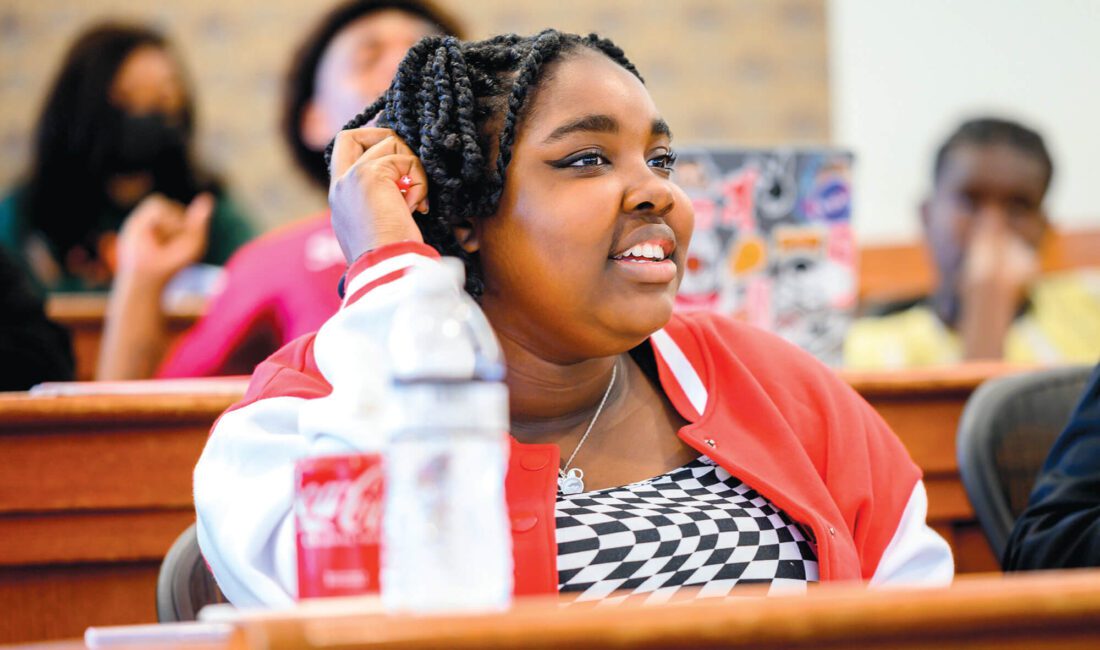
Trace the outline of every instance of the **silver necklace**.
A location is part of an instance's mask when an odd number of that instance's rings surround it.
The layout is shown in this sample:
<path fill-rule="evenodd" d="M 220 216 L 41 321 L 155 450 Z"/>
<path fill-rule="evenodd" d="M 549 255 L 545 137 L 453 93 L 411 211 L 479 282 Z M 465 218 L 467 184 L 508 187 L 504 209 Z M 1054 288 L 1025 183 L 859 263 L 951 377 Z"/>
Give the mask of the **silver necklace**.
<path fill-rule="evenodd" d="M 583 481 L 584 471 L 576 467 L 570 469 L 571 464 L 591 432 L 607 401 L 616 380 L 618 363 L 613 368 L 611 379 L 598 407 L 584 434 L 563 467 L 559 469 L 559 476 L 558 481 L 559 491 L 564 495 L 570 495 L 584 492 L 584 485 Z"/>

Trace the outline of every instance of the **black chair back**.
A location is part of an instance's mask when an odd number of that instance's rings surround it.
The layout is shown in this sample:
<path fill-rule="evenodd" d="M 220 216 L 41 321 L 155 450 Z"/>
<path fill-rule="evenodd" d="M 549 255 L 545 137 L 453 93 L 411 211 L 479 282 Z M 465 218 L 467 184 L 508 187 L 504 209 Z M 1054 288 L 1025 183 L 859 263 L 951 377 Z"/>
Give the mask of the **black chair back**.
<path fill-rule="evenodd" d="M 206 605 L 227 602 L 217 585 L 202 556 L 197 542 L 196 527 L 193 523 L 175 541 L 162 562 L 158 577 L 156 600 L 158 622 L 172 622 L 195 621 L 200 609 Z"/>
<path fill-rule="evenodd" d="M 1015 521 L 1024 509 L 1039 472 L 1055 439 L 1065 426 L 1091 372 L 1091 366 L 1072 366 L 1032 372 L 990 380 L 982 384 L 967 401 L 957 432 L 957 453 L 960 475 L 973 508 L 996 557 L 1001 557 Z"/>

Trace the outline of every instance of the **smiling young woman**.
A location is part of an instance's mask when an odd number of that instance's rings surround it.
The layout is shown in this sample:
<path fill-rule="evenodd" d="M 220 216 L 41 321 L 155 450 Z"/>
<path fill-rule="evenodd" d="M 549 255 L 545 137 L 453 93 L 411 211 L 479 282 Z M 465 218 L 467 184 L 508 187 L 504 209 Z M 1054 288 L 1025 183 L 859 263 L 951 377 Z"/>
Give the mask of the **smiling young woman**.
<path fill-rule="evenodd" d="M 918 470 L 885 424 L 854 392 L 809 356 L 766 333 L 712 315 L 673 315 L 673 304 L 692 230 L 692 204 L 672 180 L 672 134 L 633 66 L 609 40 L 546 31 L 532 37 L 503 36 L 475 43 L 428 37 L 411 49 L 388 92 L 350 123 L 331 148 L 333 226 L 349 261 L 344 306 L 317 334 L 290 344 L 258 368 L 246 399 L 220 418 L 195 473 L 199 543 L 224 592 L 234 603 L 283 603 L 295 595 L 289 469 L 296 459 L 331 444 L 355 446 L 311 428 L 309 415 L 327 407 L 335 386 L 373 372 L 369 362 L 346 353 L 355 338 L 385 336 L 395 307 L 409 290 L 402 278 L 412 267 L 435 264 L 440 254 L 458 256 L 467 266 L 467 291 L 478 299 L 506 353 L 513 442 L 506 491 L 512 517 L 516 593 L 572 592 L 585 600 L 637 592 L 664 601 L 686 586 L 703 595 L 726 595 L 739 584 L 767 583 L 781 590 L 824 579 L 943 584 L 953 575 L 949 549 L 925 524 L 926 498 Z"/>

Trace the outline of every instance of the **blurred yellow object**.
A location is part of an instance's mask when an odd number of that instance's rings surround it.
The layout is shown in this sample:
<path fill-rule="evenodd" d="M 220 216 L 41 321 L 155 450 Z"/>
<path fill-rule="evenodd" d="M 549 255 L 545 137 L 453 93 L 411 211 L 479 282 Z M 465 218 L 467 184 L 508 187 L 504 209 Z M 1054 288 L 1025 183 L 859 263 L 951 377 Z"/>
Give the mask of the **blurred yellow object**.
<path fill-rule="evenodd" d="M 766 254 L 763 241 L 758 236 L 749 236 L 739 242 L 735 253 L 730 259 L 731 263 L 730 269 L 734 276 L 745 275 L 762 269 L 766 261 Z"/>
<path fill-rule="evenodd" d="M 1031 291 L 1029 309 L 1013 323 L 1005 339 L 1004 361 L 1024 364 L 1095 363 L 1100 357 L 1100 269 L 1083 269 L 1044 277 Z M 961 346 L 956 334 L 944 325 L 930 308 L 921 303 L 908 309 L 887 316 L 860 318 L 853 323 L 846 337 L 844 349 L 844 362 L 847 367 L 869 369 L 903 368 L 961 362 Z"/>
<path fill-rule="evenodd" d="M 911 367 L 952 363 L 961 359 L 960 346 L 957 336 L 942 323 L 932 310 L 923 305 L 918 305 L 900 312 L 881 317 L 861 318 L 853 322 L 845 339 L 844 352 L 845 367 L 865 369 L 907 368 Z"/>

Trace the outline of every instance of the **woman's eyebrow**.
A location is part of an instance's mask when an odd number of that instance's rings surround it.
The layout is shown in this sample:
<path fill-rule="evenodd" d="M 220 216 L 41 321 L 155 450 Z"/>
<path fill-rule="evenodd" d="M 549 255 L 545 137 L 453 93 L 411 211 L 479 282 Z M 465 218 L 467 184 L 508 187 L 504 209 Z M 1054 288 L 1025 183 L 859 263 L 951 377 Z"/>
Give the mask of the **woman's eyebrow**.
<path fill-rule="evenodd" d="M 602 114 L 589 114 L 574 119 L 558 127 L 544 140 L 544 144 L 550 144 L 560 140 L 572 133 L 579 132 L 614 133 L 619 132 L 619 123 L 614 117 Z M 669 125 L 663 118 L 655 118 L 651 125 L 651 135 L 663 135 L 671 139 L 672 135 Z"/>
<path fill-rule="evenodd" d="M 663 135 L 672 140 L 672 133 L 669 126 L 665 120 L 661 118 L 657 118 L 652 121 L 651 132 L 652 135 Z"/>
<path fill-rule="evenodd" d="M 544 140 L 544 144 L 550 144 L 560 140 L 572 133 L 581 131 L 585 132 L 614 133 L 619 132 L 619 122 L 611 116 L 600 114 L 589 114 L 574 119 L 558 127 Z"/>

